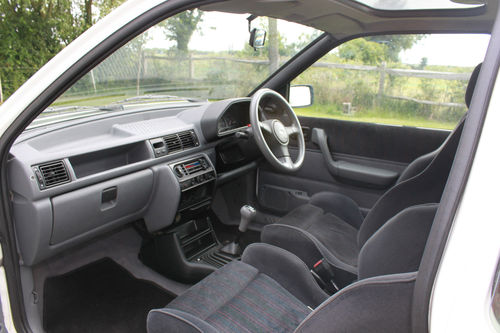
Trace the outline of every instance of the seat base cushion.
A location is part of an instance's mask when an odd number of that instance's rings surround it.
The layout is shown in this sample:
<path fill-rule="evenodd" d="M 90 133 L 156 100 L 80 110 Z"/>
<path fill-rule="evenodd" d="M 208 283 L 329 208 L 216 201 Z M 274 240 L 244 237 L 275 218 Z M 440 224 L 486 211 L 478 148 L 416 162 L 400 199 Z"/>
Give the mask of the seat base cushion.
<path fill-rule="evenodd" d="M 321 208 L 325 214 L 330 213 L 336 216 L 345 222 L 357 229 L 359 229 L 364 219 L 364 217 L 357 203 L 350 198 L 342 194 L 333 192 L 320 192 L 313 195 L 310 199 L 309 203 L 314 206 Z"/>
<path fill-rule="evenodd" d="M 358 230 L 348 223 L 331 213 L 327 213 L 321 208 L 311 204 L 306 204 L 296 208 L 282 219 L 279 223 L 274 224 L 264 227 L 261 236 L 262 241 L 285 249 L 295 254 L 310 266 L 316 261 L 324 257 L 334 266 L 354 274 L 358 271 L 356 269 L 359 252 L 357 237 Z"/>
<path fill-rule="evenodd" d="M 261 273 L 254 267 L 239 261 L 234 261 L 213 273 L 173 301 L 164 309 L 151 311 L 148 317 L 148 333 L 161 332 L 167 327 L 182 327 L 187 330 L 197 331 L 237 332 L 270 332 L 292 332 L 311 311 L 309 308 L 269 276 Z"/>

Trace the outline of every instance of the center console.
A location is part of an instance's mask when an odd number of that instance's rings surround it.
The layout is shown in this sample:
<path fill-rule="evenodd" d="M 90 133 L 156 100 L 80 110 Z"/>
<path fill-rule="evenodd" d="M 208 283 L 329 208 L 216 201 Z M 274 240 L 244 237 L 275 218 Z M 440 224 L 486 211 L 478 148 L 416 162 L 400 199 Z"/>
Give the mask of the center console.
<path fill-rule="evenodd" d="M 220 252 L 222 246 L 217 239 L 212 224 L 210 213 L 210 208 L 215 190 L 215 186 L 217 175 L 214 167 L 207 155 L 204 154 L 168 164 L 177 178 L 181 192 L 181 197 L 173 226 L 168 229 L 157 233 L 150 239 L 144 243 L 140 253 L 140 257 L 146 265 L 167 276 L 182 282 L 196 282 L 220 267 L 239 257 Z"/>
<path fill-rule="evenodd" d="M 187 209 L 195 210 L 211 203 L 213 193 L 215 189 L 216 172 L 209 159 L 204 155 L 201 156 L 172 164 L 169 165 L 178 179 L 181 192 L 181 198 L 178 211 L 181 212 Z"/>

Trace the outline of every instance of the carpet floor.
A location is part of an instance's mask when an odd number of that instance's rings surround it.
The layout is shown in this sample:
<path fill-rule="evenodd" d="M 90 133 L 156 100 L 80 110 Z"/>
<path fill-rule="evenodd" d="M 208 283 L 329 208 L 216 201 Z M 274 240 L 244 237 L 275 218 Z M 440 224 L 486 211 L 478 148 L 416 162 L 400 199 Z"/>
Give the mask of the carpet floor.
<path fill-rule="evenodd" d="M 137 279 L 113 260 L 105 258 L 60 276 L 49 277 L 46 281 L 44 287 L 44 310 L 43 317 L 45 330 L 50 333 L 69 332 L 146 332 L 146 318 L 150 309 L 163 307 L 176 297 L 148 281 Z"/>

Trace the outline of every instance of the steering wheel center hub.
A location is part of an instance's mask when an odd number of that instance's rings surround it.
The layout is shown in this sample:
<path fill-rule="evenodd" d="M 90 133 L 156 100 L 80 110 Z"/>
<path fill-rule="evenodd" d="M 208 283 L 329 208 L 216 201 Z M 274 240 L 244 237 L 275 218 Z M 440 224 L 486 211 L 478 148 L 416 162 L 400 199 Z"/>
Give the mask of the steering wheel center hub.
<path fill-rule="evenodd" d="M 289 137 L 286 129 L 282 122 L 278 120 L 274 120 L 272 124 L 272 130 L 274 135 L 281 144 L 287 145 L 289 142 Z"/>

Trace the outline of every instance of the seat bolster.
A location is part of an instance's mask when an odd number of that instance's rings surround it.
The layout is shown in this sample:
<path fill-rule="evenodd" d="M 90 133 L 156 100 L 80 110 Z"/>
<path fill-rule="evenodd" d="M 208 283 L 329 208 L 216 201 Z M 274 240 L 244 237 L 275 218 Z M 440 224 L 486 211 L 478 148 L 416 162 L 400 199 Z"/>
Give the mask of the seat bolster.
<path fill-rule="evenodd" d="M 306 263 L 307 267 L 312 267 L 319 259 L 324 258 L 333 266 L 355 276 L 357 275 L 357 267 L 354 267 L 343 262 L 337 258 L 315 237 L 308 232 L 300 228 L 288 225 L 275 223 L 264 227 L 261 234 L 261 242 L 279 247 L 293 253 Z"/>
<path fill-rule="evenodd" d="M 370 332 L 374 333 L 411 332 L 411 308 L 415 281 L 417 272 L 408 273 L 376 277 L 363 280 L 355 283 L 343 289 L 328 299 L 306 317 L 296 329 L 294 333 L 319 332 Z"/>
<path fill-rule="evenodd" d="M 399 213 L 388 221 L 376 232 L 370 237 L 361 250 L 358 260 L 360 261 L 358 265 L 359 279 L 364 279 L 369 277 L 400 273 L 418 271 L 422 257 L 439 203 L 431 203 L 408 207 Z"/>
<path fill-rule="evenodd" d="M 305 231 L 299 228 L 284 224 L 276 223 L 274 224 L 266 225 L 261 232 L 261 242 L 276 246 L 284 249 L 293 253 L 297 256 L 310 268 L 316 262 L 323 257 L 323 256 L 313 241 L 307 236 Z"/>
<path fill-rule="evenodd" d="M 313 277 L 305 263 L 292 253 L 278 247 L 267 244 L 259 243 L 255 243 L 248 246 L 245 250 L 242 256 L 242 261 L 256 268 L 259 272 L 272 278 L 303 303 L 312 307 L 316 307 L 325 300 L 328 296 L 319 286 Z"/>
<path fill-rule="evenodd" d="M 312 196 L 309 202 L 312 205 L 321 208 L 326 213 L 330 213 L 340 218 L 357 229 L 361 226 L 364 218 L 357 203 L 350 198 L 342 194 L 333 192 L 319 192 Z"/>
<path fill-rule="evenodd" d="M 431 162 L 437 154 L 439 149 L 426 154 L 419 157 L 409 164 L 399 177 L 396 183 L 397 184 L 407 180 L 421 173 Z"/>
<path fill-rule="evenodd" d="M 149 312 L 147 319 L 147 333 L 154 333 L 177 332 L 196 333 L 217 333 L 217 330 L 206 322 L 186 312 L 169 308 L 164 308 L 162 309 L 156 309 Z"/>

